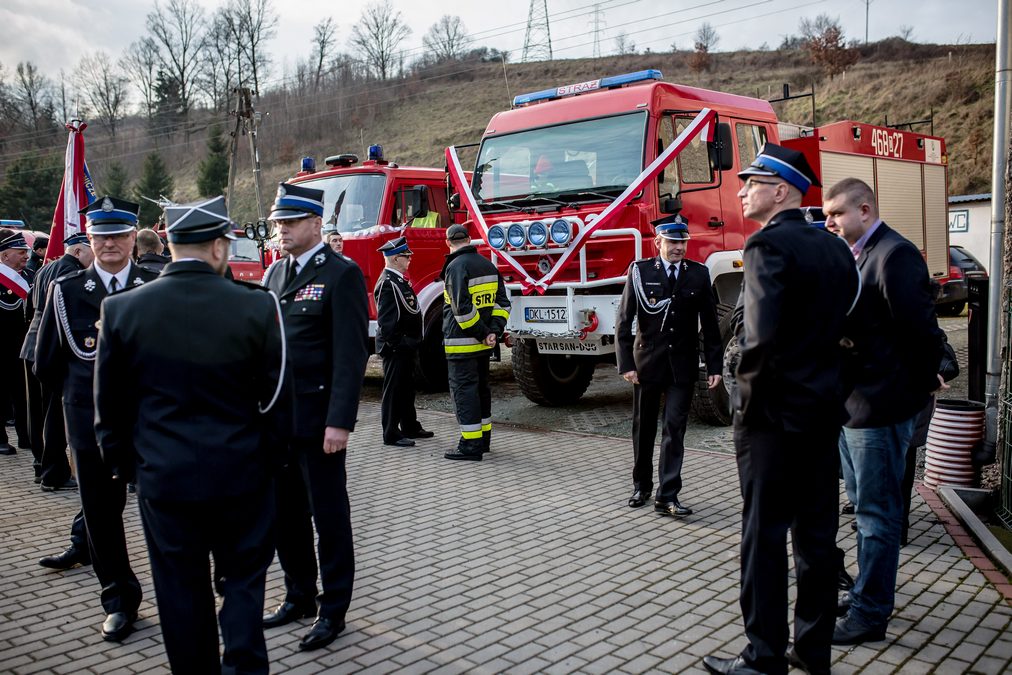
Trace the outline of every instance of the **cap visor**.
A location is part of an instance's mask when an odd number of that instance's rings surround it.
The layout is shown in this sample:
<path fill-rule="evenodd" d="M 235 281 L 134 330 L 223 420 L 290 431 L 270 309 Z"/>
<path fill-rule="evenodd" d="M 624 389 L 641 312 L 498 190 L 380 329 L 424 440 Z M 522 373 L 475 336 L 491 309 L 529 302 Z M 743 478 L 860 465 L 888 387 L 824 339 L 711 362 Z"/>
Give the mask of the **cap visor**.
<path fill-rule="evenodd" d="M 112 223 L 104 222 L 106 223 L 89 224 L 87 228 L 88 234 L 103 236 L 121 234 L 136 231 L 136 227 L 130 223 L 124 223 L 120 222 Z"/>
<path fill-rule="evenodd" d="M 686 241 L 690 239 L 690 235 L 679 233 L 677 234 L 659 234 L 659 236 L 664 239 L 678 241 Z"/>
<path fill-rule="evenodd" d="M 310 212 L 294 210 L 289 210 L 276 210 L 271 213 L 269 219 L 277 221 L 284 220 L 300 219 L 316 215 L 316 214 Z"/>
<path fill-rule="evenodd" d="M 779 173 L 758 167 L 751 166 L 736 174 L 739 178 L 750 175 L 765 176 L 779 176 Z"/>

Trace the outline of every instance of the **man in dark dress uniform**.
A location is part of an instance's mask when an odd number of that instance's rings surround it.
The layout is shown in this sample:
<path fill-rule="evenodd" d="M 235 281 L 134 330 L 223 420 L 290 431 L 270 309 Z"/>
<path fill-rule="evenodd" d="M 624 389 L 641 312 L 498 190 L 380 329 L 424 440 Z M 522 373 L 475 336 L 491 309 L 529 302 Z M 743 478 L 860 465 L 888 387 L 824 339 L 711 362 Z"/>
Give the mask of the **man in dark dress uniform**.
<path fill-rule="evenodd" d="M 455 449 L 444 453 L 444 458 L 452 460 L 481 461 L 484 453 L 490 452 L 491 424 L 491 393 L 488 380 L 490 356 L 507 323 L 511 304 L 502 278 L 494 264 L 479 254 L 475 246 L 470 244 L 470 236 L 465 226 L 457 224 L 447 228 L 447 243 L 449 250 L 441 275 L 444 282 L 443 333 L 450 389 L 461 436 Z"/>
<path fill-rule="evenodd" d="M 330 644 L 344 628 L 354 580 L 354 554 L 345 464 L 349 433 L 354 430 L 368 353 L 368 309 L 364 278 L 360 269 L 320 241 L 323 191 L 281 183 L 270 217 L 279 230 L 281 246 L 289 254 L 267 270 L 263 283 L 280 297 L 295 395 L 291 436 L 288 442 L 291 460 L 277 478 L 277 547 L 279 560 L 285 573 L 286 595 L 284 602 L 263 617 L 265 627 L 283 625 L 303 617 L 317 615 L 312 628 L 299 644 L 301 650 L 316 649 Z M 313 548 L 313 522 L 319 537 L 319 563 L 322 591 L 315 606 L 317 566 Z"/>
<path fill-rule="evenodd" d="M 33 439 L 33 451 L 40 462 L 35 482 L 41 483 L 44 492 L 76 488 L 67 457 L 67 445 L 62 403 L 62 388 L 54 389 L 37 378 L 33 371 L 38 331 L 48 295 L 50 283 L 57 278 L 85 269 L 93 263 L 93 253 L 86 233 L 77 233 L 65 238 L 65 255 L 44 265 L 36 274 L 34 287 L 26 302 L 31 315 L 30 321 L 20 354 L 30 372 L 30 380 L 38 384 L 41 400 L 40 407 L 41 425 L 38 451 Z M 72 555 L 48 556 L 39 564 L 56 569 L 65 569 L 90 560 L 82 516 L 76 520 L 72 536 Z"/>
<path fill-rule="evenodd" d="M 377 314 L 376 352 L 382 357 L 384 374 L 381 409 L 383 437 L 384 444 L 408 447 L 416 445 L 412 439 L 431 438 L 434 434 L 423 429 L 417 421 L 413 376 L 418 347 L 422 338 L 422 319 L 418 303 L 410 283 L 405 277 L 413 254 L 403 236 L 387 242 L 378 249 L 384 256 L 385 269 L 378 279 L 374 292 Z"/>
<path fill-rule="evenodd" d="M 61 388 L 67 436 L 76 467 L 83 514 L 90 544 L 91 558 L 102 589 L 101 600 L 107 616 L 102 626 L 103 639 L 121 642 L 132 630 L 141 598 L 141 587 L 131 568 L 126 546 L 122 514 L 126 501 L 126 483 L 113 479 L 110 469 L 102 459 L 95 435 L 93 381 L 101 303 L 108 295 L 130 290 L 154 279 L 156 275 L 133 264 L 130 259 L 136 233 L 138 205 L 111 197 L 103 197 L 81 210 L 87 214 L 87 230 L 95 257 L 94 263 L 86 269 L 58 278 L 52 283 L 39 327 L 35 358 L 35 373 L 48 387 Z"/>
<path fill-rule="evenodd" d="M 699 327 L 703 328 L 703 347 L 710 389 L 720 384 L 722 363 L 721 342 L 709 272 L 705 266 L 684 257 L 689 234 L 687 225 L 678 215 L 657 221 L 655 245 L 659 253 L 657 257 L 633 263 L 621 300 L 616 330 L 618 369 L 624 379 L 634 384 L 633 442 L 634 448 L 633 493 L 628 503 L 633 508 L 642 507 L 651 496 L 653 475 L 652 459 L 661 397 L 665 399 L 659 466 L 659 487 L 655 502 L 655 512 L 674 517 L 690 515 L 693 511 L 680 503 L 678 496 L 682 486 L 681 471 L 684 455 L 684 439 L 692 397 L 698 380 L 699 356 Z M 634 318 L 638 326 L 636 336 L 631 332 Z"/>
<path fill-rule="evenodd" d="M 30 254 L 30 248 L 22 234 L 4 228 L 0 233 L 0 371 L 3 375 L 3 383 L 0 387 L 0 424 L 6 423 L 13 415 L 17 439 L 17 445 L 23 449 L 31 449 L 28 425 L 27 395 L 23 364 L 19 360 L 20 347 L 27 329 L 24 304 L 30 290 L 30 278 L 23 273 Z M 0 437 L 0 455 L 13 455 L 17 452 L 8 442 L 5 426 Z"/>
<path fill-rule="evenodd" d="M 127 294 L 109 297 L 103 304 L 95 377 L 96 432 L 104 459 L 123 480 L 134 474 L 135 456 L 139 504 L 147 543 L 165 647 L 171 668 L 175 673 L 267 673 L 269 668 L 262 623 L 266 570 L 273 556 L 272 533 L 274 506 L 271 488 L 272 456 L 279 453 L 271 412 L 281 398 L 284 362 L 280 309 L 276 296 L 263 289 L 223 279 L 228 260 L 232 228 L 222 196 L 201 202 L 166 207 L 167 233 L 174 259 L 156 281 Z M 223 597 L 219 617 L 225 653 L 221 657 L 208 559 L 211 554 Z"/>
<path fill-rule="evenodd" d="M 846 321 L 859 293 L 859 279 L 853 256 L 837 237 L 808 223 L 800 209 L 802 196 L 818 179 L 801 153 L 767 143 L 750 167 L 738 174 L 746 182 L 739 192 L 745 216 L 764 226 L 748 238 L 744 251 L 743 323 L 739 333 L 740 356 L 734 393 L 734 436 L 743 504 L 740 601 L 748 645 L 737 658 L 704 657 L 704 666 L 712 673 L 788 673 L 788 661 L 810 673 L 829 673 L 836 605 L 839 454 L 837 448 L 847 394 L 844 371 Z M 797 578 L 797 598 L 794 610 L 794 647 L 789 657 L 787 533 L 791 530 Z"/>

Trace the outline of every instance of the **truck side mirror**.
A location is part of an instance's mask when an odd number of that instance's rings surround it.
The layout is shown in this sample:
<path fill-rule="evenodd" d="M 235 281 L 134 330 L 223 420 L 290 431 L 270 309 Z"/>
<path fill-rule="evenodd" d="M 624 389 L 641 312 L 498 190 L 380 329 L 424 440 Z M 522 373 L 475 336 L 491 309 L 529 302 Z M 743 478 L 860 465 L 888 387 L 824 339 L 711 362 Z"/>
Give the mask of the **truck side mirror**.
<path fill-rule="evenodd" d="M 460 197 L 459 193 L 452 193 L 449 197 L 447 201 L 449 206 L 451 210 L 456 211 L 460 211 Z"/>
<path fill-rule="evenodd" d="M 669 196 L 661 200 L 660 209 L 661 212 L 667 214 L 678 214 L 683 207 L 682 202 L 679 196 L 673 197 Z"/>
<path fill-rule="evenodd" d="M 412 212 L 415 218 L 423 218 L 427 216 L 429 211 L 428 206 L 428 188 L 424 185 L 416 185 L 412 190 Z"/>
<path fill-rule="evenodd" d="M 733 139 L 731 133 L 730 124 L 721 122 L 717 124 L 714 141 L 707 144 L 708 152 L 711 166 L 720 171 L 726 171 L 734 168 L 733 145 Z"/>

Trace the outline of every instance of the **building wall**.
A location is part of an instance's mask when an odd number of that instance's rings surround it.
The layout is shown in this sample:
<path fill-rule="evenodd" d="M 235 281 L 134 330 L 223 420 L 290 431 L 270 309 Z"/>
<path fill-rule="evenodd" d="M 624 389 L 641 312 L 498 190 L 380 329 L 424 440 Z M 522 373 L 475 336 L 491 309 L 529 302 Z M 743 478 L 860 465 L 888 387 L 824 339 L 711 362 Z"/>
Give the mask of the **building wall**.
<path fill-rule="evenodd" d="M 949 220 L 949 244 L 960 246 L 966 249 L 983 264 L 990 274 L 990 249 L 991 201 L 987 200 L 949 204 L 948 212 Z"/>

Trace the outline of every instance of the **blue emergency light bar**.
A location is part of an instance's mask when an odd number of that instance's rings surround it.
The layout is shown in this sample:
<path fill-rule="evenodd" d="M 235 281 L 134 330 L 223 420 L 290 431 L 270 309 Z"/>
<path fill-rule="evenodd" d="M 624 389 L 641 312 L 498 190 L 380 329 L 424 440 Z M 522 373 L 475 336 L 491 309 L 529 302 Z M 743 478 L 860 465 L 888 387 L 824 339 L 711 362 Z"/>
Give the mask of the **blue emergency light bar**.
<path fill-rule="evenodd" d="M 6 228 L 19 229 L 26 229 L 27 226 L 23 220 L 16 220 L 0 219 L 0 227 Z"/>
<path fill-rule="evenodd" d="M 659 80 L 663 77 L 661 71 L 654 69 L 649 69 L 631 73 L 603 78 L 530 93 L 518 95 L 514 98 L 513 105 L 519 106 L 541 101 L 551 100 L 603 89 L 612 88 L 652 80 Z"/>

